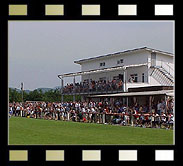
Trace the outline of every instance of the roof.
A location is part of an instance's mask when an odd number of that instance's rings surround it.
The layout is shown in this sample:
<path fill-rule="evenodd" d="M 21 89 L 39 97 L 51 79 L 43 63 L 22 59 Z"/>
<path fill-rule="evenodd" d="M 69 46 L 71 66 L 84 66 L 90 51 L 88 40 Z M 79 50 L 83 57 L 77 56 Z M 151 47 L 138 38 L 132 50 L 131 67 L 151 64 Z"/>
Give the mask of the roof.
<path fill-rule="evenodd" d="M 159 91 L 151 91 L 135 92 L 126 92 L 122 93 L 110 94 L 97 95 L 89 96 L 90 97 L 119 97 L 123 96 L 123 97 L 127 96 L 125 97 L 130 96 L 144 96 L 149 95 L 147 96 L 152 95 L 161 95 L 174 96 L 174 91 L 172 90 L 161 90 Z"/>
<path fill-rule="evenodd" d="M 75 61 L 73 62 L 79 64 L 80 64 L 84 62 L 90 61 L 91 60 L 100 59 L 106 57 L 110 57 L 120 54 L 131 53 L 131 52 L 146 51 L 155 52 L 170 56 L 173 56 L 173 54 L 168 52 L 162 51 L 155 49 L 146 47 L 143 47 L 139 48 L 127 50 L 120 52 L 113 53 L 99 56 L 95 57 L 88 58 Z"/>

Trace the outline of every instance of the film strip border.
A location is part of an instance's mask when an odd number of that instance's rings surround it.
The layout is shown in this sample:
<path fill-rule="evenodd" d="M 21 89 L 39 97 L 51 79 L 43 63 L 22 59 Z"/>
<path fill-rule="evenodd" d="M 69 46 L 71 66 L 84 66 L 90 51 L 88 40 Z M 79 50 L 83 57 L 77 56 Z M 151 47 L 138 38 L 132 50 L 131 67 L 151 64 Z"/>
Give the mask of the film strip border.
<path fill-rule="evenodd" d="M 176 162 L 176 150 L 172 150 L 165 148 L 158 149 L 152 148 L 150 151 L 149 148 L 139 148 L 137 149 L 133 148 L 127 149 L 123 148 L 121 149 L 116 147 L 100 148 L 93 148 L 89 149 L 89 147 L 81 149 L 78 147 L 74 147 L 59 149 L 58 148 L 53 150 L 52 148 L 45 149 L 45 146 L 41 149 L 34 150 L 34 146 L 32 149 L 28 150 L 19 150 L 9 150 L 9 158 L 8 165 L 33 165 L 33 163 L 37 163 L 39 165 L 58 165 L 75 163 L 80 164 L 78 163 L 85 164 L 89 165 L 94 163 L 100 165 L 109 163 L 113 165 L 126 164 L 132 163 L 136 165 L 147 165 L 147 161 L 151 166 L 151 164 L 156 165 L 161 164 L 161 165 L 169 163 L 169 165 L 173 165 L 178 162 Z"/>
<path fill-rule="evenodd" d="M 175 6 L 174 1 L 167 0 L 165 4 L 165 1 L 153 1 L 151 0 L 147 2 L 139 2 L 136 0 L 132 1 L 128 0 L 121 1 L 115 0 L 112 2 L 105 2 L 102 0 L 95 1 L 87 0 L 69 1 L 59 0 L 54 1 L 43 0 L 39 2 L 34 2 L 30 0 L 25 1 L 19 0 L 21 1 L 8 1 L 8 15 L 10 20 L 15 18 L 22 19 L 27 19 L 31 18 L 36 19 L 54 19 L 52 18 L 63 19 L 65 18 L 70 19 L 100 19 L 104 18 L 108 19 L 117 18 L 122 19 L 127 18 L 129 19 L 146 18 L 146 19 L 154 17 L 154 19 L 158 19 L 158 17 L 168 17 L 170 18 L 175 16 Z"/>
<path fill-rule="evenodd" d="M 100 12 L 101 5 L 99 4 L 85 4 L 81 5 L 81 15 L 84 16 L 100 16 L 101 14 L 101 10 Z M 44 6 L 45 10 L 44 15 L 47 16 L 64 16 L 64 4 L 47 4 L 45 5 Z M 137 10 L 137 4 L 119 4 L 118 7 L 118 16 L 137 16 L 138 11 Z M 173 6 L 174 8 L 173 4 L 156 4 L 158 5 L 154 5 L 154 15 L 157 16 L 173 16 L 174 13 Z M 26 4 L 9 4 L 9 16 L 25 16 L 29 15 L 28 10 L 28 5 Z"/>
<path fill-rule="evenodd" d="M 163 163 L 171 165 L 174 165 L 175 160 L 178 164 L 177 156 L 178 152 L 174 146 L 136 146 L 98 146 L 97 147 L 93 146 L 44 146 L 8 146 L 5 156 L 7 161 L 6 165 L 28 165 L 32 166 L 33 164 L 42 165 L 61 165 L 74 163 L 83 165 L 95 162 L 96 165 L 106 164 L 120 165 L 123 163 L 127 164 L 132 162 L 136 165 L 163 165 Z M 153 19 L 169 18 L 167 19 L 174 18 L 175 14 L 175 8 L 174 1 L 156 1 L 152 3 L 152 1 L 143 2 L 133 1 L 121 1 L 113 0 L 113 5 L 108 2 L 105 3 L 101 1 L 77 0 L 80 2 L 73 2 L 58 0 L 46 1 L 42 0 L 42 2 L 28 0 L 8 1 L 8 19 L 24 20 L 29 19 L 63 19 L 80 19 L 84 18 L 89 19 L 113 19 L 117 18 L 122 19 L 136 19 L 141 18 L 148 19 L 155 18 Z"/>

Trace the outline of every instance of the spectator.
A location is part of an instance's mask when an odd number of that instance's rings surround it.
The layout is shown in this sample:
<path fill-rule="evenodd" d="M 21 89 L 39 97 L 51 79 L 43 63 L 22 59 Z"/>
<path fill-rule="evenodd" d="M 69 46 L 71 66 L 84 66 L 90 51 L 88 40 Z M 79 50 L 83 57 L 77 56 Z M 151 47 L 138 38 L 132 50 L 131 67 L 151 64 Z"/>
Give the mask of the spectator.
<path fill-rule="evenodd" d="M 149 106 L 147 105 L 140 105 L 136 103 L 133 107 L 128 107 L 119 100 L 114 101 L 114 104 L 104 101 L 96 102 L 92 101 L 88 102 L 67 102 L 61 103 L 51 102 L 45 103 L 47 102 L 25 102 L 24 104 L 20 103 L 9 103 L 9 117 L 14 116 L 24 117 L 31 118 L 37 118 L 35 119 L 41 118 L 49 120 L 63 120 L 67 121 L 70 120 L 76 122 L 100 123 L 117 124 L 124 125 L 128 125 L 140 127 L 153 127 L 155 128 L 164 127 L 168 129 L 173 128 L 174 117 L 173 114 L 173 105 L 174 107 L 173 100 L 168 99 L 168 103 L 170 101 L 168 110 L 172 110 L 166 112 L 166 108 L 165 101 L 162 100 L 160 104 L 159 100 L 158 103 L 154 103 L 153 107 L 158 107 L 153 111 L 148 110 Z"/>

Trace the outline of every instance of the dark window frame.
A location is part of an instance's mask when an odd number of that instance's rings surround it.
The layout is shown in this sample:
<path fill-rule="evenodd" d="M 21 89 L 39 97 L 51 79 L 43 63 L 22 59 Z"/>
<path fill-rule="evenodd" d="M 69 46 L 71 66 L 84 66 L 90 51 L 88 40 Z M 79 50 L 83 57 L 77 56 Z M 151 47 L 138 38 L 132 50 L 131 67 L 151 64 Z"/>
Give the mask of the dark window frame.
<path fill-rule="evenodd" d="M 100 67 L 105 66 L 105 62 L 101 62 L 100 65 Z"/>
<path fill-rule="evenodd" d="M 144 84 L 145 80 L 145 75 L 146 74 L 142 73 L 142 81 Z"/>
<path fill-rule="evenodd" d="M 119 59 L 121 60 L 117 60 L 117 64 L 122 64 L 124 61 L 124 59 Z"/>

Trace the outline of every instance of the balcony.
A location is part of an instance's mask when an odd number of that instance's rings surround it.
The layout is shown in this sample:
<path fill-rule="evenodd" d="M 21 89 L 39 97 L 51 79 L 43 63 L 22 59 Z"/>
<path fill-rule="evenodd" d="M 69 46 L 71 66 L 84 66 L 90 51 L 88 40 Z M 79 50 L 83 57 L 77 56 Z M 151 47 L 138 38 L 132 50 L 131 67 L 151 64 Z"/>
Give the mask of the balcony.
<path fill-rule="evenodd" d="M 108 81 L 102 80 L 104 81 L 91 81 L 90 83 L 88 82 L 83 82 L 72 84 L 67 84 L 63 89 L 63 94 L 71 95 L 74 94 L 99 94 L 114 93 L 123 92 L 124 90 L 123 82 L 120 80 L 116 80 Z"/>

